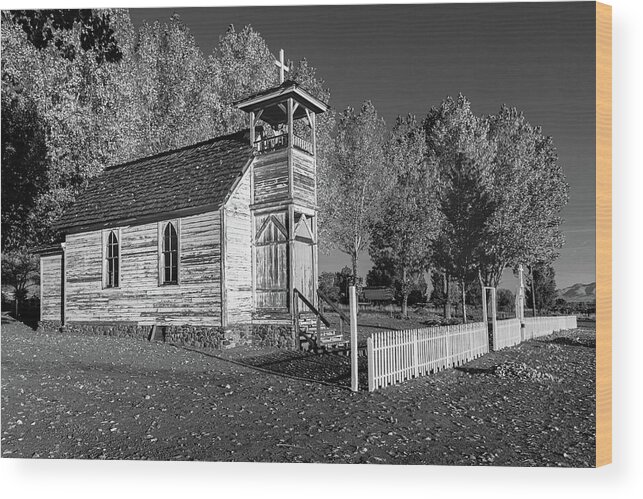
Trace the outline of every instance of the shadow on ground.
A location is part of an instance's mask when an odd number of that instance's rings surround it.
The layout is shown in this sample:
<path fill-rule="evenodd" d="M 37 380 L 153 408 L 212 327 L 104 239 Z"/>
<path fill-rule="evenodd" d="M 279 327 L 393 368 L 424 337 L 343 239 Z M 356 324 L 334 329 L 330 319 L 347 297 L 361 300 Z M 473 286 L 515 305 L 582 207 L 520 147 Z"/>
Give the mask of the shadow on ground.
<path fill-rule="evenodd" d="M 246 366 L 261 369 L 279 375 L 284 375 L 296 378 L 349 388 L 351 384 L 351 371 L 350 356 L 342 353 L 323 353 L 319 354 L 291 351 L 273 351 L 265 353 L 261 353 L 257 355 L 236 357 L 233 361 Z M 358 358 L 360 385 L 364 388 L 367 384 L 367 359 L 364 355 Z"/>
<path fill-rule="evenodd" d="M 460 366 L 453 368 L 457 371 L 472 375 L 492 375 L 494 370 L 495 366 L 487 368 L 480 368 Z"/>
<path fill-rule="evenodd" d="M 562 337 L 558 337 L 553 339 L 545 341 L 540 341 L 540 343 L 545 343 L 561 345 L 566 346 L 577 346 L 591 348 L 596 348 L 595 338 L 577 337 L 579 338 Z"/>

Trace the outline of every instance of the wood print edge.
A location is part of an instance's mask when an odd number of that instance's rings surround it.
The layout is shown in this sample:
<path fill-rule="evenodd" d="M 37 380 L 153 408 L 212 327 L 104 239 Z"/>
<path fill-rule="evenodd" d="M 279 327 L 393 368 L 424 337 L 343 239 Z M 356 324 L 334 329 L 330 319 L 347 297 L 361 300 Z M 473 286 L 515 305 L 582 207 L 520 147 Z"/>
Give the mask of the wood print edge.
<path fill-rule="evenodd" d="M 596 276 L 597 280 L 596 289 L 596 467 L 612 463 L 612 275 L 611 225 L 612 156 L 612 6 L 596 2 Z"/>

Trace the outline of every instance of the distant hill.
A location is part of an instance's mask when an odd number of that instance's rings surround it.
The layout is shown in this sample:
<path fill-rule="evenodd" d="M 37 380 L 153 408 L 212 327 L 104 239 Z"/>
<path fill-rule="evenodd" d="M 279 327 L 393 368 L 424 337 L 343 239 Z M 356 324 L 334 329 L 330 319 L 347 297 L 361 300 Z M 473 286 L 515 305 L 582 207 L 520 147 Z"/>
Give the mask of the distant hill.
<path fill-rule="evenodd" d="M 562 298 L 569 302 L 596 302 L 596 283 L 594 282 L 589 284 L 576 283 L 571 286 L 561 289 L 557 291 L 557 296 Z"/>

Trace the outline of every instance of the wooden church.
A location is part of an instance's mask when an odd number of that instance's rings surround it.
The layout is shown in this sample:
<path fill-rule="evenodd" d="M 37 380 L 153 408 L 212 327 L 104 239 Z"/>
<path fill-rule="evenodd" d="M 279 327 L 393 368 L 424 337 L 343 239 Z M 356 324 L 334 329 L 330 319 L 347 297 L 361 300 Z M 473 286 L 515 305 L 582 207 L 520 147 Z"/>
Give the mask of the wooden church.
<path fill-rule="evenodd" d="M 61 328 L 92 334 L 127 335 L 218 348 L 247 343 L 297 348 L 300 341 L 302 310 L 311 313 L 319 334 L 320 320 L 330 325 L 317 310 L 318 255 L 315 117 L 328 107 L 293 81 L 285 81 L 278 86 L 248 97 L 234 104 L 249 115 L 250 129 L 112 167 L 95 178 L 56 224 L 65 237 L 61 246 L 41 251 L 41 327 L 46 330 Z"/>

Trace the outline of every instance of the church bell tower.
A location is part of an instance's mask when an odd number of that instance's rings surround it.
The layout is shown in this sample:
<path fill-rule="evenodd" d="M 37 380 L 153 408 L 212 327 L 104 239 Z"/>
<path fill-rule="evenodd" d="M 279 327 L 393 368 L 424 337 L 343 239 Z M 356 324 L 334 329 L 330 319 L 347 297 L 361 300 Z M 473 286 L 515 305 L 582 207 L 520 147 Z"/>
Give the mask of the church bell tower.
<path fill-rule="evenodd" d="M 317 221 L 316 142 L 316 115 L 328 110 L 328 105 L 314 97 L 294 81 L 284 80 L 284 73 L 287 69 L 281 50 L 280 61 L 275 61 L 280 70 L 280 85 L 249 96 L 235 103 L 237 108 L 248 113 L 250 124 L 250 144 L 254 150 L 255 158 L 251 167 L 251 210 L 253 241 L 252 249 L 254 314 L 253 319 L 256 323 L 281 321 L 292 322 L 294 310 L 301 309 L 306 301 L 317 307 L 318 254 Z"/>

